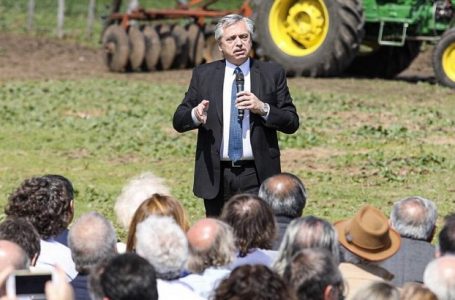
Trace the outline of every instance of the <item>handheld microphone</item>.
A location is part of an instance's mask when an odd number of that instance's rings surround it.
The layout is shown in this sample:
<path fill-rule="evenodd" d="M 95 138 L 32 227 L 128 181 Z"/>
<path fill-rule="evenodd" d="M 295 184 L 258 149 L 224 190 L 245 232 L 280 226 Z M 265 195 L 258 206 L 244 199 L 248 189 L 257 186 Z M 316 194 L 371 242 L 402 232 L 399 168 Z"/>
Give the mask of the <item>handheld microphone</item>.
<path fill-rule="evenodd" d="M 244 79 L 244 74 L 241 72 L 237 72 L 236 75 L 235 79 L 236 85 L 237 93 L 243 91 L 244 91 L 244 84 L 245 80 Z M 244 115 L 244 110 L 242 109 L 238 109 L 238 117 L 240 121 L 243 121 Z"/>

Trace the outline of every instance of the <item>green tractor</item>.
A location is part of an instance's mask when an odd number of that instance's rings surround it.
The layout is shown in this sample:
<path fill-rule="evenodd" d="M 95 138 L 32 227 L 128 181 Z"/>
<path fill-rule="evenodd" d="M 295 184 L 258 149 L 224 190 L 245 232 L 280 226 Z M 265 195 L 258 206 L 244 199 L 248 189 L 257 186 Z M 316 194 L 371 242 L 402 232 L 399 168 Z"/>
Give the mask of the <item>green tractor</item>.
<path fill-rule="evenodd" d="M 254 55 L 260 58 L 275 60 L 281 64 L 290 75 L 319 77 L 339 75 L 345 73 L 368 77 L 392 78 L 408 67 L 420 52 L 422 42 L 434 44 L 433 65 L 436 78 L 441 84 L 455 88 L 455 22 L 453 0 L 244 0 L 240 8 L 229 10 L 218 10 L 208 7 L 218 0 L 178 0 L 175 9 L 151 9 L 137 8 L 119 14 L 122 0 L 113 0 L 111 14 L 106 18 L 103 42 L 106 63 L 111 71 L 140 70 L 165 70 L 171 68 L 184 68 L 221 58 L 213 35 L 215 20 L 228 13 L 239 13 L 254 19 L 256 24 L 256 33 L 254 37 Z"/>
<path fill-rule="evenodd" d="M 454 8 L 451 0 L 274 0 L 254 0 L 253 5 L 253 17 L 256 23 L 257 33 L 255 38 L 256 54 L 275 60 L 284 66 L 290 74 L 316 77 L 337 75 L 347 73 L 368 77 L 391 78 L 407 68 L 419 53 L 422 42 L 435 44 L 432 61 L 436 79 L 443 85 L 455 88 L 455 27 Z"/>

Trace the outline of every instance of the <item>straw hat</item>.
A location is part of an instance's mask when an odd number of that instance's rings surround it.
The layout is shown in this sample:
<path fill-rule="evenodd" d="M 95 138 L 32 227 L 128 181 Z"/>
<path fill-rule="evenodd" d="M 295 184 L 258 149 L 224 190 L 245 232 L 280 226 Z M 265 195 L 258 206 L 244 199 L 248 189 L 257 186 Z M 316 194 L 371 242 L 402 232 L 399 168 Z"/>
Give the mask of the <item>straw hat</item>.
<path fill-rule="evenodd" d="M 340 243 L 350 251 L 360 257 L 370 261 L 380 261 L 390 257 L 398 251 L 400 247 L 400 235 L 389 226 L 388 220 L 382 212 L 376 208 L 367 204 L 360 209 L 351 219 L 339 221 L 334 224 L 337 231 Z"/>

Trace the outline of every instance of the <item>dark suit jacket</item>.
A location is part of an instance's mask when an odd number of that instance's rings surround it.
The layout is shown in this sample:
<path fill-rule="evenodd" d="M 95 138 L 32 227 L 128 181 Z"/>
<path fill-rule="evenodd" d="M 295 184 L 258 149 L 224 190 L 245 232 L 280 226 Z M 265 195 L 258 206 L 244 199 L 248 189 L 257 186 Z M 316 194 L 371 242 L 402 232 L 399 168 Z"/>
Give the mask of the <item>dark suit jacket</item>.
<path fill-rule="evenodd" d="M 411 239 L 402 237 L 399 251 L 391 257 L 382 262 L 381 261 L 381 266 L 386 269 L 394 275 L 392 281 L 395 285 L 400 286 L 407 282 L 423 282 L 423 273 L 428 263 L 434 258 L 435 252 L 435 248 L 431 243 L 424 241 Z"/>
<path fill-rule="evenodd" d="M 74 291 L 75 299 L 76 300 L 89 300 L 91 299 L 89 295 L 88 288 L 88 275 L 84 275 L 78 274 L 70 283 L 72 286 Z"/>
<path fill-rule="evenodd" d="M 223 88 L 225 68 L 225 61 L 221 60 L 207 64 L 199 65 L 194 69 L 189 88 L 182 102 L 177 108 L 173 118 L 173 126 L 179 133 L 198 128 L 198 133 L 196 151 L 194 181 L 193 191 L 196 196 L 206 199 L 214 199 L 218 193 L 220 182 L 220 150 L 222 138 L 223 106 Z M 251 59 L 250 71 L 251 91 L 262 101 L 270 105 L 270 111 L 266 122 L 260 115 L 250 114 L 250 138 L 257 171 L 260 182 L 273 175 L 281 172 L 280 161 L 280 154 L 277 137 L 277 130 L 286 133 L 293 133 L 298 129 L 299 119 L 287 86 L 284 68 L 273 62 L 264 62 Z M 191 110 L 204 99 L 210 100 L 206 123 L 196 127 L 191 117 Z"/>

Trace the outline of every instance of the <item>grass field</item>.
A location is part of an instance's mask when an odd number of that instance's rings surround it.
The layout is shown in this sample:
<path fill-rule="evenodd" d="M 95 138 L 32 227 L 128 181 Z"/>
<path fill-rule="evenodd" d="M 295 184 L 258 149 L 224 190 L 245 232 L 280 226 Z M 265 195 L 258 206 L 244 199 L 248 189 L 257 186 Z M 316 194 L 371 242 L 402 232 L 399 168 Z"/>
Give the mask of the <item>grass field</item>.
<path fill-rule="evenodd" d="M 173 112 L 186 90 L 186 86 L 171 83 L 156 85 L 139 81 L 87 78 L 78 80 L 20 81 L 0 83 L 1 108 L 0 113 L 0 192 L 3 206 L 8 194 L 26 177 L 48 173 L 61 173 L 73 181 L 77 191 L 76 208 L 78 215 L 89 210 L 101 211 L 113 220 L 113 202 L 128 179 L 146 171 L 151 171 L 164 178 L 175 196 L 183 201 L 193 220 L 203 216 L 202 203 L 193 196 L 191 189 L 193 172 L 195 133 L 178 134 L 172 129 L 171 120 Z M 455 95 L 448 89 L 427 84 L 412 86 L 406 83 L 377 81 L 379 85 L 371 92 L 362 88 L 354 95 L 327 89 L 307 89 L 301 79 L 290 79 L 290 86 L 301 120 L 301 127 L 295 135 L 280 135 L 284 171 L 294 172 L 303 179 L 309 190 L 309 201 L 305 214 L 313 214 L 334 220 L 348 216 L 364 202 L 373 203 L 387 213 L 392 202 L 405 196 L 418 194 L 436 201 L 443 216 L 454 209 L 455 160 L 452 149 L 455 143 Z M 402 86 L 431 97 L 421 99 L 418 94 L 406 96 L 383 95 L 376 92 L 397 89 Z M 368 81 L 353 84 L 372 84 Z"/>
<path fill-rule="evenodd" d="M 0 210 L 2 211 L 9 193 L 26 177 L 51 173 L 62 174 L 71 179 L 76 187 L 76 215 L 96 209 L 114 220 L 113 204 L 122 187 L 131 177 L 150 171 L 164 178 L 175 196 L 183 202 L 193 221 L 203 216 L 202 202 L 192 195 L 195 132 L 179 134 L 172 129 L 171 121 L 173 112 L 186 91 L 190 73 L 177 71 L 162 76 L 183 76 L 186 80 L 163 80 L 159 84 L 144 76 L 119 75 L 110 77 L 89 75 L 74 79 L 42 79 L 0 80 Z M 300 129 L 294 135 L 280 135 L 283 171 L 294 173 L 302 178 L 309 191 L 309 198 L 305 213 L 324 217 L 332 221 L 350 216 L 363 203 L 372 203 L 388 214 L 392 202 L 410 195 L 419 195 L 436 201 L 441 217 L 455 210 L 455 94 L 452 90 L 428 83 L 412 83 L 404 81 L 367 80 L 347 78 L 327 79 L 291 78 L 288 83 L 301 119 Z M 27 1 L 4 0 L 0 4 L 0 31 L 24 32 Z M 67 1 L 67 39 L 82 41 L 85 28 L 86 1 Z M 37 4 L 36 35 L 52 36 L 55 28 L 55 1 L 39 0 Z M 164 8 L 174 1 L 153 1 Z M 242 1 L 221 1 L 221 5 L 235 5 Z M 106 1 L 97 1 L 99 16 L 101 12 Z M 96 33 L 94 39 L 85 43 L 96 46 L 99 37 Z M 147 7 L 152 2 L 140 1 Z M 0 57 L 5 54 L 0 44 Z M 98 21 L 97 31 L 102 27 Z M 119 227 L 121 237 L 125 234 Z"/>

